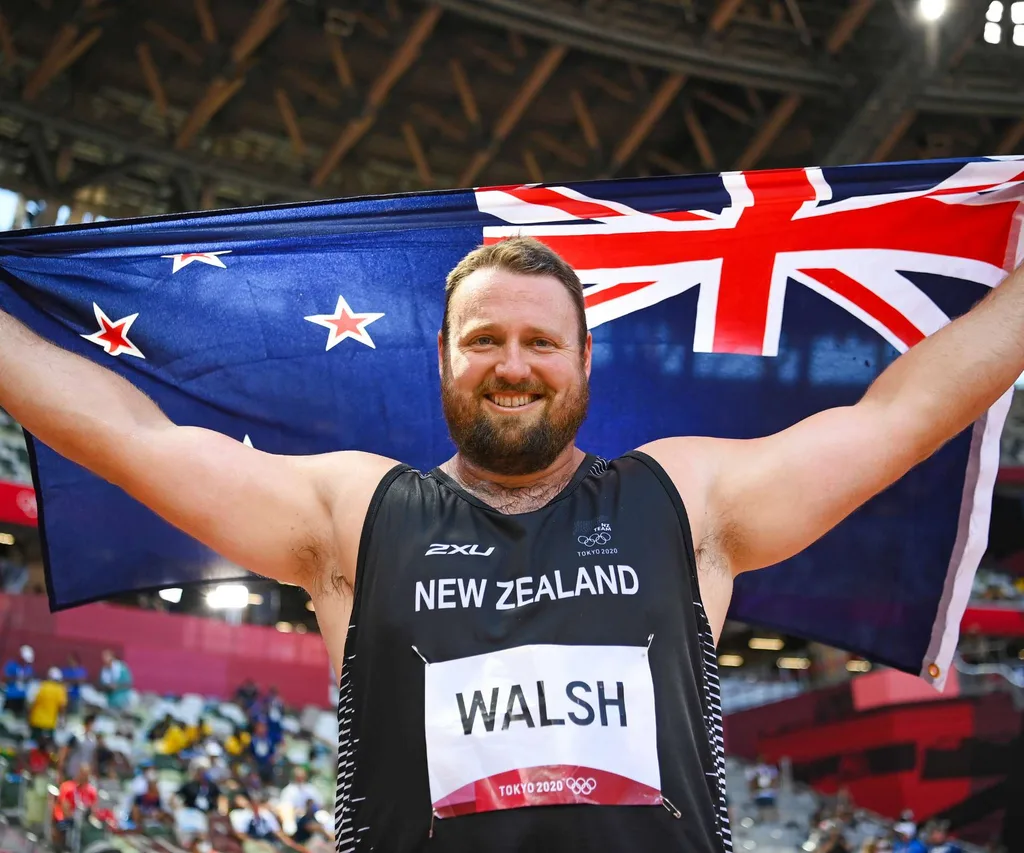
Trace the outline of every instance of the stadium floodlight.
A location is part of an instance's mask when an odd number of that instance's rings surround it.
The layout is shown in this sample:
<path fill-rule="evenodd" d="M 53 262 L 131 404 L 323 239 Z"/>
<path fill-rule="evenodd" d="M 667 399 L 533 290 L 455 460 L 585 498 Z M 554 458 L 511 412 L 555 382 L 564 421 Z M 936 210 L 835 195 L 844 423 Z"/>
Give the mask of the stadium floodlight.
<path fill-rule="evenodd" d="M 158 591 L 158 596 L 162 599 L 172 604 L 176 604 L 180 602 L 182 597 L 182 588 L 166 588 Z"/>
<path fill-rule="evenodd" d="M 807 657 L 779 657 L 776 662 L 777 667 L 781 669 L 796 670 L 805 670 L 810 668 L 811 662 Z"/>
<path fill-rule="evenodd" d="M 938 20 L 945 14 L 947 6 L 946 0 L 920 0 L 920 13 L 925 20 L 933 22 Z"/>
<path fill-rule="evenodd" d="M 784 640 L 780 638 L 760 637 L 751 637 L 748 642 L 749 649 L 757 650 L 778 651 L 783 649 L 785 645 Z"/>
<path fill-rule="evenodd" d="M 725 667 L 739 667 L 743 666 L 744 660 L 742 656 L 737 654 L 723 654 L 719 656 L 718 661 L 719 665 Z"/>
<path fill-rule="evenodd" d="M 1013 24 L 1020 25 L 1024 25 L 1024 2 L 1015 2 L 1011 4 L 1010 11 L 1010 17 Z"/>
<path fill-rule="evenodd" d="M 1014 27 L 1013 38 L 1013 42 L 1015 45 L 1024 47 L 1024 24 L 1019 24 Z"/>
<path fill-rule="evenodd" d="M 986 20 L 995 23 L 999 23 L 1002 19 L 1004 11 L 1003 3 L 998 0 L 994 0 L 989 5 L 986 15 Z"/>
<path fill-rule="evenodd" d="M 244 584 L 220 584 L 207 594 L 206 599 L 207 605 L 212 609 L 240 610 L 246 608 L 249 604 L 249 590 Z"/>
<path fill-rule="evenodd" d="M 990 44 L 999 44 L 1001 40 L 1002 31 L 1001 27 L 998 23 L 988 22 L 985 24 L 983 36 L 984 41 Z"/>

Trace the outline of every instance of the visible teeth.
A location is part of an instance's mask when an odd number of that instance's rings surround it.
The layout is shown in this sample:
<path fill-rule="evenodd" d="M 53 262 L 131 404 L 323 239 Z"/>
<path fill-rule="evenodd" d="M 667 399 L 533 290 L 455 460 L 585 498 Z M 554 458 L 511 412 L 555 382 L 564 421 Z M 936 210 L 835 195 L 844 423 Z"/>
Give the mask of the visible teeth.
<path fill-rule="evenodd" d="M 529 395 L 494 395 L 490 398 L 498 406 L 511 408 L 523 406 L 531 402 L 533 398 Z"/>

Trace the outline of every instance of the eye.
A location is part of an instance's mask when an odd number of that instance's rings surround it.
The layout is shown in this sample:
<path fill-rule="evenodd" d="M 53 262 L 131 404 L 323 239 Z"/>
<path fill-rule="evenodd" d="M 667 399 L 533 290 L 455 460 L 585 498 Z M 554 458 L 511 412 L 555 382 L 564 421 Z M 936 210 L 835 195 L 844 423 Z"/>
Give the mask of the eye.
<path fill-rule="evenodd" d="M 472 345 L 481 346 L 487 346 L 492 345 L 496 342 L 493 337 L 489 335 L 481 335 L 474 338 L 471 342 Z"/>
<path fill-rule="evenodd" d="M 553 346 L 553 342 L 547 339 L 541 338 L 534 341 L 534 346 L 542 348 L 549 348 Z"/>

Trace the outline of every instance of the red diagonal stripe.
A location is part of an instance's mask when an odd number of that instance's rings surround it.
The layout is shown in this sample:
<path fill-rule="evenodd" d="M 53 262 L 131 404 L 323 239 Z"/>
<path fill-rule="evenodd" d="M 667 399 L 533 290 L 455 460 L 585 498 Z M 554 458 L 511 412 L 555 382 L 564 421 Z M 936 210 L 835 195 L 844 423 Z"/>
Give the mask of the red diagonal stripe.
<path fill-rule="evenodd" d="M 585 296 L 585 308 L 591 308 L 614 299 L 634 293 L 654 283 L 652 280 L 645 282 L 630 282 L 620 283 L 595 293 L 590 294 Z"/>
<path fill-rule="evenodd" d="M 622 216 L 621 212 L 597 203 L 570 198 L 546 187 L 520 187 L 504 190 L 509 194 L 525 202 L 538 205 L 553 207 L 571 215 L 585 219 L 615 217 Z"/>
<path fill-rule="evenodd" d="M 802 269 L 801 272 L 813 278 L 857 306 L 867 314 L 875 318 L 902 340 L 909 348 L 924 339 L 925 335 L 894 307 L 852 278 L 835 269 Z"/>

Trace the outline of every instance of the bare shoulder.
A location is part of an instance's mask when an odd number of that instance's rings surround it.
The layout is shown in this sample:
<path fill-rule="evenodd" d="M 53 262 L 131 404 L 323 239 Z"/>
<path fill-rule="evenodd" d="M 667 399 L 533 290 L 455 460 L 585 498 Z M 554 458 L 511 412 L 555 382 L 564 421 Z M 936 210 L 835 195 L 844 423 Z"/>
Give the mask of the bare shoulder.
<path fill-rule="evenodd" d="M 681 436 L 656 440 L 638 448 L 658 462 L 668 475 L 682 499 L 690 525 L 695 549 L 701 552 L 703 543 L 714 527 L 713 519 L 709 518 L 709 497 L 714 480 L 729 442 L 721 439 L 695 436 Z"/>
<path fill-rule="evenodd" d="M 309 473 L 315 485 L 320 503 L 327 508 L 331 526 L 322 533 L 322 541 L 309 542 L 310 558 L 318 565 L 312 581 L 317 597 L 354 587 L 358 549 L 365 518 L 374 494 L 386 474 L 398 464 L 394 459 L 360 451 L 340 451 L 333 453 L 303 458 L 300 463 Z"/>

